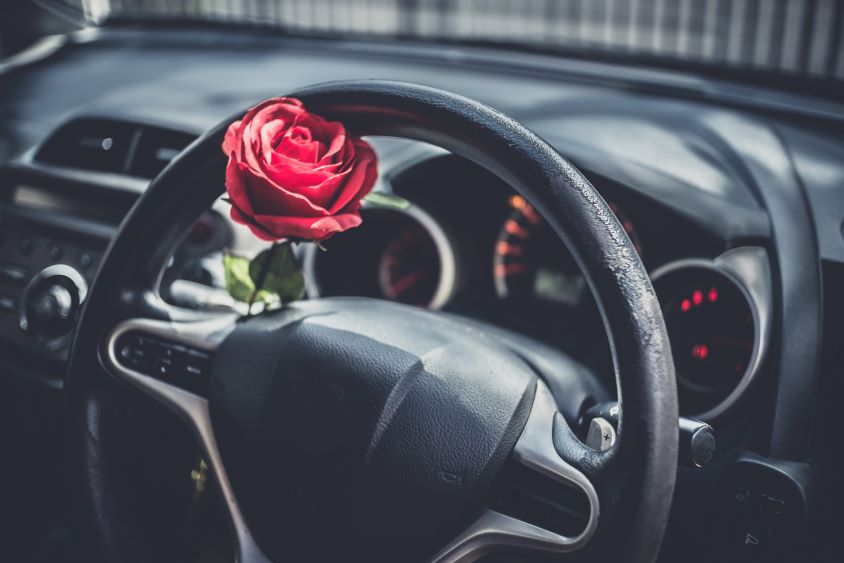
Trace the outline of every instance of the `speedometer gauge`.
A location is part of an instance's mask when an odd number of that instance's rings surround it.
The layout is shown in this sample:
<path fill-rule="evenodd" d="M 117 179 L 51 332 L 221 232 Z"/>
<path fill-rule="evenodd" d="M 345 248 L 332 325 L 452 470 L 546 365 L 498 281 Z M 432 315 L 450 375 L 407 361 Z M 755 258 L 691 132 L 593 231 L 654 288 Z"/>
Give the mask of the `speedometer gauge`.
<path fill-rule="evenodd" d="M 536 300 L 576 306 L 586 289 L 586 284 L 577 265 L 558 237 L 534 208 L 519 195 L 512 195 L 509 200 L 511 210 L 501 228 L 495 244 L 493 270 L 496 293 L 501 299 Z M 643 251 L 633 224 L 616 203 L 608 202 L 610 208 L 619 220 L 640 255 Z"/>
<path fill-rule="evenodd" d="M 432 302 L 439 285 L 441 274 L 440 256 L 435 242 L 427 230 L 420 223 L 410 223 L 398 232 L 387 244 L 379 260 L 378 271 L 379 285 L 383 294 L 387 299 L 420 306 L 427 306 Z"/>
<path fill-rule="evenodd" d="M 313 245 L 306 248 L 304 272 L 310 296 L 360 296 L 386 299 L 438 310 L 449 302 L 455 290 L 457 271 L 455 253 L 451 240 L 438 222 L 423 209 L 413 204 L 402 209 L 382 208 L 364 208 L 361 212 L 364 218 L 363 224 L 340 237 L 334 237 L 322 243 L 328 252 L 321 252 Z"/>

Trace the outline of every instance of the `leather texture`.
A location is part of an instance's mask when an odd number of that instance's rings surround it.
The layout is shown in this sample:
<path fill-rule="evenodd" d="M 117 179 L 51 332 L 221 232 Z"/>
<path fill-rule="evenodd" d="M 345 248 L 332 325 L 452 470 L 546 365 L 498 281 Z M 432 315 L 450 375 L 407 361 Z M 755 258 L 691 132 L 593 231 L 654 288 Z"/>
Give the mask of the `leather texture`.
<path fill-rule="evenodd" d="M 244 464 L 232 480 L 245 511 L 263 516 L 283 511 L 296 516 L 282 526 L 272 526 L 257 540 L 279 560 L 297 544 L 313 558 L 327 530 L 331 530 L 330 553 L 321 554 L 318 560 L 336 560 L 338 556 L 358 560 L 411 561 L 432 555 L 464 527 L 516 444 L 533 403 L 536 375 L 530 367 L 497 340 L 455 318 L 387 301 L 362 298 L 336 298 L 295 302 L 280 313 L 254 318 L 240 324 L 219 348 L 213 365 L 211 405 L 216 429 L 230 420 L 237 427 L 217 437 L 224 455 L 239 450 L 226 436 L 247 440 L 259 463 Z M 260 479 L 268 468 L 273 479 Z"/>
<path fill-rule="evenodd" d="M 659 305 L 646 272 L 619 223 L 600 196 L 580 172 L 545 142 L 511 119 L 479 103 L 439 90 L 391 81 L 334 82 L 293 93 L 311 111 L 345 123 L 355 134 L 405 137 L 436 144 L 495 173 L 535 206 L 570 249 L 595 296 L 611 341 L 623 415 L 617 446 L 604 454 L 594 453 L 571 436 L 561 416 L 554 440 L 561 455 L 586 472 L 596 485 L 601 505 L 598 532 L 580 557 L 641 563 L 655 561 L 664 534 L 673 494 L 677 457 L 677 406 L 675 380 L 669 344 Z M 169 311 L 155 298 L 154 287 L 168 254 L 195 217 L 221 193 L 224 161 L 219 148 L 228 120 L 194 143 L 156 179 L 131 212 L 109 250 L 90 293 L 75 340 L 67 386 L 77 473 L 85 485 L 87 516 L 97 534 L 99 550 L 110 560 L 131 560 L 114 533 L 107 456 L 86 413 L 95 399 L 94 391 L 110 384 L 97 368 L 102 336 L 122 316 L 143 314 L 160 317 L 185 313 Z"/>

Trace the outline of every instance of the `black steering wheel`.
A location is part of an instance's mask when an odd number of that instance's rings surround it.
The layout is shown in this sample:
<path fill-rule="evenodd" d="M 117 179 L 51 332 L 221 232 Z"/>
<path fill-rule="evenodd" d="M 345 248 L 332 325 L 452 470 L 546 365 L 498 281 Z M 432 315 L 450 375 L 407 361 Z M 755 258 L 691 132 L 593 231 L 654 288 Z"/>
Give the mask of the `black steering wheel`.
<path fill-rule="evenodd" d="M 90 525 L 100 557 L 113 562 L 133 559 L 120 531 L 119 506 L 108 459 L 105 418 L 116 384 L 140 391 L 177 412 L 194 431 L 217 482 L 235 533 L 237 560 L 246 563 L 276 560 L 472 561 L 488 555 L 532 553 L 558 560 L 654 562 L 664 536 L 674 489 L 678 439 L 675 376 L 662 314 L 646 271 L 616 218 L 584 176 L 555 150 L 517 122 L 477 102 L 443 91 L 405 83 L 365 81 L 329 83 L 293 93 L 310 111 L 344 123 L 353 134 L 402 137 L 436 144 L 493 172 L 533 204 L 569 248 L 590 285 L 609 333 L 622 414 L 616 445 L 601 453 L 584 445 L 570 429 L 547 386 L 532 366 L 481 328 L 449 316 L 370 299 L 323 299 L 302 301 L 243 322 L 166 305 L 157 292 L 165 263 L 190 225 L 223 191 L 225 159 L 219 148 L 229 119 L 200 138 L 159 175 L 133 208 L 107 252 L 84 309 L 73 346 L 67 385 L 73 451 L 84 497 L 84 520 Z"/>

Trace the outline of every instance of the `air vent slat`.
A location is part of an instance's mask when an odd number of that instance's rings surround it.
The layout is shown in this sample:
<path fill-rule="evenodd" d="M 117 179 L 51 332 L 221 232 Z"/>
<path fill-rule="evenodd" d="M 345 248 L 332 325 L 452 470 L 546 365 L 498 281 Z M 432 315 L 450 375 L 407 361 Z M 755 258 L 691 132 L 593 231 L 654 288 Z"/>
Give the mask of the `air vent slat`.
<path fill-rule="evenodd" d="M 189 144 L 194 140 L 194 136 L 181 132 L 157 128 L 145 127 L 141 133 L 140 138 L 129 167 L 129 173 L 135 176 L 153 179 L 174 158 Z"/>

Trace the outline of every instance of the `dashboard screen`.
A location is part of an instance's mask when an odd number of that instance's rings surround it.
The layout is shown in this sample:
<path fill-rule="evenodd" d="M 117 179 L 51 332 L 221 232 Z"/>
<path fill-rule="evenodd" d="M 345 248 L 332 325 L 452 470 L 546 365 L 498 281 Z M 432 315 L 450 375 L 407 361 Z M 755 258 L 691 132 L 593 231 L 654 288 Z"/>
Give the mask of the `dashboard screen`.
<path fill-rule="evenodd" d="M 19 185 L 14 191 L 12 202 L 16 207 L 42 212 L 71 215 L 78 218 L 105 223 L 112 225 L 118 225 L 128 212 L 131 205 L 121 201 L 103 200 L 96 201 L 89 197 L 83 197 L 76 193 L 62 194 L 55 191 L 28 185 Z"/>

